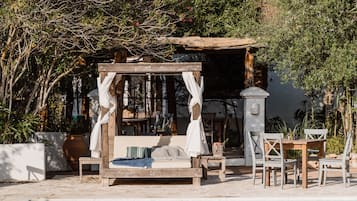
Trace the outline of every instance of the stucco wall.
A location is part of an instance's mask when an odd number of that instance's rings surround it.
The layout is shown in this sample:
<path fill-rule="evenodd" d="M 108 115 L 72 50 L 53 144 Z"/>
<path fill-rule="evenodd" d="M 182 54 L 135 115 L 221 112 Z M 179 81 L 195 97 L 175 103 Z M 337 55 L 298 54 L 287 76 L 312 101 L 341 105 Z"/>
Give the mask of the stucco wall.
<path fill-rule="evenodd" d="M 277 74 L 269 70 L 268 77 L 268 86 L 267 90 L 270 95 L 267 99 L 266 106 L 266 114 L 267 118 L 271 118 L 279 116 L 287 123 L 289 127 L 293 127 L 296 123 L 294 119 L 294 114 L 299 108 L 304 110 L 304 101 L 307 101 L 308 99 L 304 94 L 304 92 L 300 89 L 294 88 L 291 83 L 282 84 L 280 79 Z"/>
<path fill-rule="evenodd" d="M 43 143 L 29 143 L 27 144 L 0 144 L 0 181 L 39 181 L 44 180 L 46 176 L 45 153 L 45 147 Z"/>

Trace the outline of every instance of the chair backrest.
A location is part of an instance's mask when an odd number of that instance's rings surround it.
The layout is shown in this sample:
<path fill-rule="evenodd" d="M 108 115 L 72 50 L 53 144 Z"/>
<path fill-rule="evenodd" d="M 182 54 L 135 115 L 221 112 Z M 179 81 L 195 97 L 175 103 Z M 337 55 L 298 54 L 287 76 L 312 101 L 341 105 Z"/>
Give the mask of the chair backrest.
<path fill-rule="evenodd" d="M 282 134 L 284 133 L 263 133 L 262 136 L 262 144 L 268 148 L 267 151 L 263 148 L 263 160 L 280 159 L 282 164 L 283 162 L 284 157 L 283 153 L 284 153 L 283 149 L 282 140 L 284 135 Z"/>
<path fill-rule="evenodd" d="M 344 148 L 343 155 L 343 161 L 349 160 L 349 158 L 352 148 L 352 131 L 349 131 L 347 134 L 347 136 Z"/>
<path fill-rule="evenodd" d="M 326 140 L 327 139 L 327 137 L 328 129 L 304 129 L 305 139 L 322 139 Z M 326 141 L 324 143 L 324 152 L 326 152 Z"/>
<path fill-rule="evenodd" d="M 328 129 L 304 129 L 305 138 L 308 139 L 326 139 L 328 131 Z"/>
<path fill-rule="evenodd" d="M 259 158 L 263 158 L 263 150 L 264 148 L 262 144 L 260 143 L 262 142 L 261 140 L 262 132 L 250 131 L 248 141 L 249 139 L 250 148 L 252 156 L 252 162 L 255 163 L 256 159 Z"/>

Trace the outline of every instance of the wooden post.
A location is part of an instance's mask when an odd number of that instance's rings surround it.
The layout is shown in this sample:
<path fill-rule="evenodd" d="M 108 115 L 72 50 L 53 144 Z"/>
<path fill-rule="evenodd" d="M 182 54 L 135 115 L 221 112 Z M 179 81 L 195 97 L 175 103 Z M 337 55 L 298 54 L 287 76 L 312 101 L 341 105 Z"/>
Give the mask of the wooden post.
<path fill-rule="evenodd" d="M 192 109 L 192 114 L 193 120 L 197 120 L 201 115 L 201 108 L 199 104 L 198 103 L 194 105 Z M 194 73 L 193 71 L 193 75 L 195 79 L 199 86 L 200 86 L 201 80 L 201 75 L 199 71 L 195 71 Z M 198 158 L 193 158 L 193 166 L 194 168 L 198 168 L 199 167 L 199 163 L 200 159 Z M 200 178 L 193 178 L 193 185 L 198 186 L 196 185 L 200 185 Z"/>
<path fill-rule="evenodd" d="M 108 141 L 108 124 L 106 123 L 107 124 L 102 124 L 101 128 L 102 142 L 102 150 L 101 154 L 102 160 L 102 165 L 101 169 L 110 167 L 109 166 L 109 162 Z M 109 108 L 104 108 L 106 107 L 101 106 L 101 116 L 103 117 L 109 110 Z M 107 75 L 107 73 L 105 72 L 100 72 L 100 79 L 102 83 L 104 79 Z"/>
<path fill-rule="evenodd" d="M 254 86 L 254 65 L 253 67 L 254 58 L 253 54 L 250 52 L 250 48 L 248 48 L 246 49 L 245 60 L 245 78 L 244 83 L 246 88 L 253 86 Z"/>
<path fill-rule="evenodd" d="M 198 103 L 194 105 L 192 109 L 192 112 L 193 120 L 197 120 L 198 118 L 201 114 L 201 109 L 199 104 Z M 197 72 L 193 72 L 193 75 L 195 79 L 199 86 L 201 82 L 201 76 L 199 71 L 195 71 Z"/>
<path fill-rule="evenodd" d="M 193 176 L 192 181 L 193 186 L 200 186 L 201 182 L 201 177 L 194 177 Z M 197 158 L 193 158 L 192 160 L 193 168 L 200 168 L 200 159 L 196 157 Z"/>

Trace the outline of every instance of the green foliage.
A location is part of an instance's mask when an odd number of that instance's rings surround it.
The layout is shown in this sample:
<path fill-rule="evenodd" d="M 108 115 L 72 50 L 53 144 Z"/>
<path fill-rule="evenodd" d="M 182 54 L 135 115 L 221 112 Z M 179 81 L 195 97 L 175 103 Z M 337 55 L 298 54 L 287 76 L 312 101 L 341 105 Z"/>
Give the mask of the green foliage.
<path fill-rule="evenodd" d="M 36 128 L 39 122 L 39 119 L 33 115 L 29 114 L 20 114 L 10 113 L 8 109 L 7 109 L 2 106 L 0 106 L 0 142 L 1 144 L 24 143 L 28 142 L 30 137 L 34 134 Z"/>
<path fill-rule="evenodd" d="M 326 150 L 327 154 L 339 154 L 343 153 L 344 145 L 344 136 L 342 135 L 338 135 L 327 139 L 327 143 Z"/>
<path fill-rule="evenodd" d="M 176 9 L 176 11 L 180 17 L 180 22 L 178 25 L 178 29 L 176 34 L 180 36 L 185 35 L 191 35 L 217 37 L 227 36 L 234 37 L 250 37 L 259 35 L 261 14 L 260 10 L 261 6 L 260 1 L 254 0 L 249 1 L 243 0 L 230 0 L 210 1 L 200 0 L 190 1 L 186 0 L 181 3 L 181 8 Z"/>
<path fill-rule="evenodd" d="M 286 123 L 279 117 L 273 117 L 275 118 L 271 118 L 266 121 L 266 131 L 269 132 L 279 132 L 285 129 L 281 129 L 284 128 L 286 125 Z M 284 125 L 285 123 L 285 126 Z"/>
<path fill-rule="evenodd" d="M 357 5 L 355 0 L 338 1 L 340 0 L 322 1 L 296 0 L 298 1 L 282 0 L 278 3 L 280 20 L 276 28 L 271 29 L 266 39 L 267 47 L 263 51 L 268 60 L 274 64 L 274 68 L 285 81 L 291 80 L 295 86 L 300 87 L 308 91 L 320 90 L 327 87 L 334 88 L 339 86 L 346 87 L 350 86 L 356 83 L 357 71 L 357 43 L 356 38 L 357 32 L 356 13 Z"/>

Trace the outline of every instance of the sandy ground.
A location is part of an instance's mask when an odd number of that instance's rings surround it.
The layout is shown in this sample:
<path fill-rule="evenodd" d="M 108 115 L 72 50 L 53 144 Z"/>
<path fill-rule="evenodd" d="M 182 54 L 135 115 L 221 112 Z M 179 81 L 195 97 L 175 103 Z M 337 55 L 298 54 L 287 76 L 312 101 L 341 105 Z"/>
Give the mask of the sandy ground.
<path fill-rule="evenodd" d="M 226 182 L 220 182 L 217 176 L 209 175 L 208 180 L 202 180 L 202 185 L 199 187 L 194 187 L 186 180 L 165 181 L 161 180 L 150 181 L 146 180 L 126 180 L 109 187 L 103 187 L 96 175 L 85 175 L 83 184 L 79 182 L 79 177 L 77 173 L 57 174 L 44 181 L 35 183 L 0 183 L 0 200 L 8 201 L 29 200 L 38 200 L 42 201 L 49 200 L 88 200 L 92 201 L 103 200 L 107 201 L 116 200 L 171 200 L 169 201 L 180 200 L 184 201 L 193 200 L 222 200 L 226 201 L 237 200 L 260 200 L 264 201 L 273 200 L 357 200 L 357 180 L 352 179 L 351 183 L 347 188 L 343 185 L 341 177 L 337 177 L 339 174 L 330 173 L 328 178 L 326 186 L 319 187 L 317 184 L 317 170 L 309 170 L 309 189 L 302 189 L 300 183 L 295 188 L 290 177 L 289 184 L 284 185 L 283 191 L 279 186 L 272 186 L 265 188 L 260 183 L 261 180 L 258 178 L 253 186 L 250 170 L 246 168 L 228 168 Z M 357 171 L 352 172 L 357 174 Z"/>

